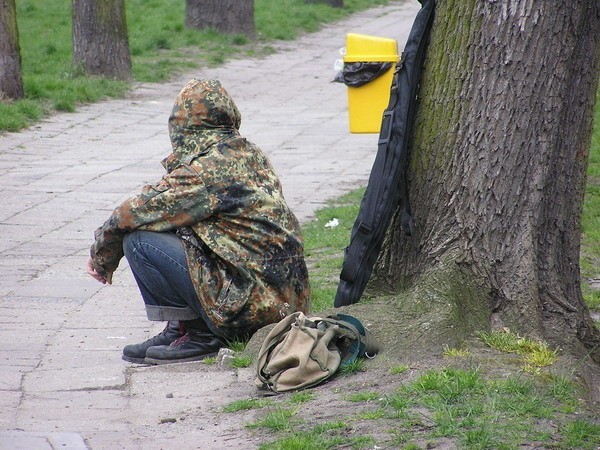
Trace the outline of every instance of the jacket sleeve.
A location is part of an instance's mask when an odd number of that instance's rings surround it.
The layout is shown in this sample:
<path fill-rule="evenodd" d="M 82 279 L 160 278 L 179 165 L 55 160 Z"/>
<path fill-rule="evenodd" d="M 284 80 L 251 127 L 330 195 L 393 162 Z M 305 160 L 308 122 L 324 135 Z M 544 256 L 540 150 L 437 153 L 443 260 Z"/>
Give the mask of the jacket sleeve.
<path fill-rule="evenodd" d="M 95 231 L 95 241 L 90 250 L 91 257 L 95 265 L 101 267 L 108 272 L 114 271 L 123 255 L 122 245 L 125 234 L 139 229 L 144 230 L 162 232 L 194 224 L 210 216 L 214 210 L 216 202 L 215 198 L 209 194 L 200 175 L 193 169 L 186 165 L 182 165 L 163 177 L 161 181 L 154 185 L 145 186 L 140 194 L 126 200 L 117 207 L 106 222 Z"/>

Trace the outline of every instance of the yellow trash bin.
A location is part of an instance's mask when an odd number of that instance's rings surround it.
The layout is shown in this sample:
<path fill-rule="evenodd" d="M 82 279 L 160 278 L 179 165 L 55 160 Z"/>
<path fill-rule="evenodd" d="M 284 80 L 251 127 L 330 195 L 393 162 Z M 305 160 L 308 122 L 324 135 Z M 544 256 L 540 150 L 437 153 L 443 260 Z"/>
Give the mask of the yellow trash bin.
<path fill-rule="evenodd" d="M 391 85 L 396 64 L 399 60 L 397 41 L 393 39 L 350 33 L 346 37 L 346 52 L 343 59 L 344 63 L 361 62 L 392 62 L 392 67 L 377 78 L 359 87 L 348 86 L 348 97 L 349 127 L 351 133 L 379 133 L 382 119 L 383 112 L 388 105 Z"/>

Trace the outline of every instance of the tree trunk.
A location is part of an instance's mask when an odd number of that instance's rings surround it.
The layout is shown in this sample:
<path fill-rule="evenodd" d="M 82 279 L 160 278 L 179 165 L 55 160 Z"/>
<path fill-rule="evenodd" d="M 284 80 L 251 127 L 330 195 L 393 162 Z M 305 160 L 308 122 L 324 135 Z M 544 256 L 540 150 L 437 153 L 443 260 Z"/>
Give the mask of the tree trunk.
<path fill-rule="evenodd" d="M 0 0 L 0 101 L 6 98 L 13 99 L 21 99 L 24 95 L 21 66 L 18 31 L 16 16 L 15 0 Z"/>
<path fill-rule="evenodd" d="M 402 235 L 399 217 L 394 217 L 368 291 L 410 292 L 409 301 L 419 301 L 424 310 L 453 302 L 450 326 L 467 334 L 483 327 L 508 327 L 513 331 L 544 339 L 569 354 L 584 358 L 586 354 L 600 364 L 600 333 L 594 325 L 581 294 L 579 264 L 582 207 L 596 93 L 600 68 L 600 3 L 596 0 L 534 2 L 529 0 L 465 1 L 439 0 L 419 93 L 420 104 L 412 139 L 409 191 L 415 229 L 413 238 Z"/>
<path fill-rule="evenodd" d="M 333 7 L 337 7 L 342 8 L 344 7 L 344 0 L 305 0 L 305 3 L 311 4 L 312 3 L 324 3 L 329 5 Z"/>
<path fill-rule="evenodd" d="M 73 27 L 73 62 L 76 67 L 81 67 L 87 75 L 94 75 L 123 80 L 131 79 L 131 62 L 127 32 L 124 0 L 73 0 L 72 5 Z"/>
<path fill-rule="evenodd" d="M 254 0 L 186 0 L 186 14 L 185 23 L 187 28 L 204 29 L 210 28 L 226 34 L 243 34 L 251 37 L 255 35 L 254 14 Z"/>

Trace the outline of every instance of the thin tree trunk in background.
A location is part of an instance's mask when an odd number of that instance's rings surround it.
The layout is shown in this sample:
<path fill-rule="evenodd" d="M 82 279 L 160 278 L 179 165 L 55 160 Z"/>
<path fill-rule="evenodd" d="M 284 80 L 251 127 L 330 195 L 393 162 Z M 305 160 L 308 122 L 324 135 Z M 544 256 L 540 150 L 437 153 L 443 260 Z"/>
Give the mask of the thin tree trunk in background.
<path fill-rule="evenodd" d="M 254 14 L 254 0 L 186 0 L 186 12 L 185 23 L 186 27 L 197 29 L 214 29 L 222 33 L 229 34 L 241 34 L 252 37 L 255 33 Z"/>
<path fill-rule="evenodd" d="M 16 16 L 15 0 L 0 0 L 0 101 L 6 98 L 11 99 L 21 99 L 24 95 L 21 66 L 18 30 Z"/>
<path fill-rule="evenodd" d="M 419 95 L 420 105 L 414 130 L 410 172 L 410 197 L 416 233 L 412 238 L 402 235 L 398 216 L 391 225 L 369 289 L 385 288 L 394 292 L 420 287 L 434 296 L 441 294 L 456 298 L 463 321 L 481 322 L 481 317 L 493 328 L 509 327 L 513 331 L 541 338 L 568 352 L 600 362 L 600 335 L 581 296 L 579 263 L 581 230 L 580 223 L 600 63 L 600 3 L 596 0 L 534 2 L 527 0 L 467 1 L 439 0 Z"/>
<path fill-rule="evenodd" d="M 94 75 L 123 80 L 131 79 L 131 60 L 127 32 L 124 0 L 73 0 L 72 4 L 73 26 L 73 62 L 76 67 L 81 67 L 86 74 Z"/>

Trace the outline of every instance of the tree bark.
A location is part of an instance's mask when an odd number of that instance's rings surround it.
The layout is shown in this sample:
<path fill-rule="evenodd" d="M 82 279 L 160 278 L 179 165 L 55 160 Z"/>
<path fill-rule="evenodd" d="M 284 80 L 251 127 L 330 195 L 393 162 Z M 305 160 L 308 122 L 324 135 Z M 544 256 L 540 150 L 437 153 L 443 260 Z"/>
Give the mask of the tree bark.
<path fill-rule="evenodd" d="M 254 14 L 254 0 L 186 0 L 186 14 L 185 23 L 186 27 L 197 29 L 214 29 L 222 33 L 229 34 L 241 34 L 252 37 L 255 33 Z"/>
<path fill-rule="evenodd" d="M 129 80 L 131 76 L 131 60 L 127 32 L 124 0 L 73 0 L 72 4 L 73 26 L 73 60 L 75 67 L 81 67 L 87 75 L 95 75 L 122 80 Z"/>
<path fill-rule="evenodd" d="M 21 61 L 19 45 L 18 29 L 16 17 L 16 9 L 14 0 L 0 0 L 0 101 L 6 98 L 13 99 L 21 99 L 24 95 L 21 66 Z"/>
<path fill-rule="evenodd" d="M 600 333 L 594 325 L 581 294 L 579 265 L 582 207 L 600 63 L 600 3 L 596 0 L 537 2 L 530 0 L 439 0 L 419 92 L 420 104 L 411 142 L 410 197 L 416 231 L 412 238 L 402 235 L 399 218 L 395 216 L 369 286 L 370 292 L 411 292 L 406 301 L 418 299 L 434 308 L 444 299 L 455 302 L 456 326 L 467 333 L 482 327 L 507 327 L 516 332 L 544 339 L 565 352 L 600 363 Z"/>

